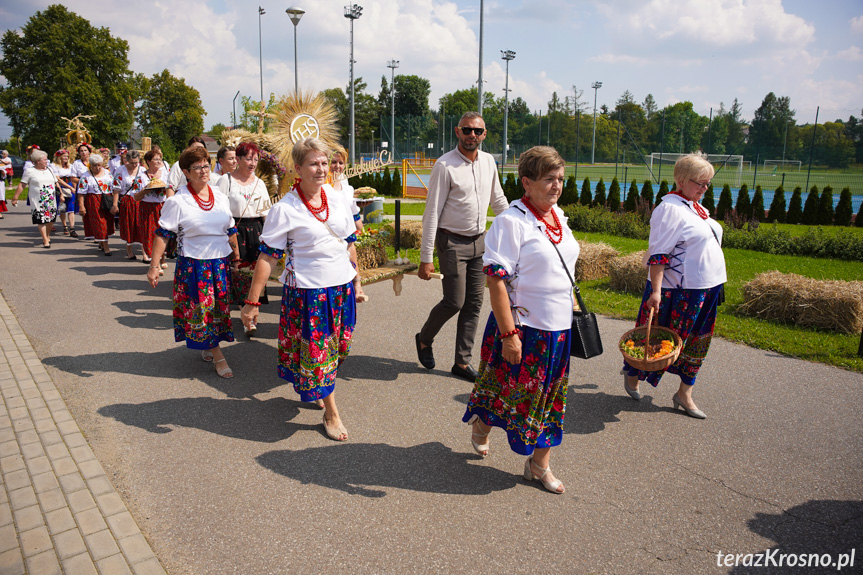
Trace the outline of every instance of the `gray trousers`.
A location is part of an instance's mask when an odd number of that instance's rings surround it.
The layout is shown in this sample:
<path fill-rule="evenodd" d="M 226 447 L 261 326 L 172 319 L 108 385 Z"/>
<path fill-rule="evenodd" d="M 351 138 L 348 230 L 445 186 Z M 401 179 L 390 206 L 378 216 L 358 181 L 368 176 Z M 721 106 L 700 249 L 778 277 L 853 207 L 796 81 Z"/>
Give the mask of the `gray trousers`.
<path fill-rule="evenodd" d="M 438 231 L 435 240 L 440 270 L 444 277 L 442 281 L 443 299 L 433 307 L 427 320 L 420 331 L 420 342 L 431 346 L 435 337 L 446 322 L 458 313 L 454 364 L 470 364 L 476 330 L 483 299 L 485 279 L 482 269 L 482 259 L 484 252 L 484 234 L 474 241 L 463 239 Z"/>

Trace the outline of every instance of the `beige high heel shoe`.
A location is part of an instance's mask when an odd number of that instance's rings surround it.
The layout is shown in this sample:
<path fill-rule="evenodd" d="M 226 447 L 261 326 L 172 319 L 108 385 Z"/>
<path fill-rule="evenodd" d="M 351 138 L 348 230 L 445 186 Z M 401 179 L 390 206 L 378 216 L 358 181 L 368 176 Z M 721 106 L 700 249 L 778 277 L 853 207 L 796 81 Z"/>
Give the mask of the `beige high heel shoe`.
<path fill-rule="evenodd" d="M 542 468 L 537 465 L 537 469 L 543 471 L 540 476 L 535 475 L 532 468 L 533 460 L 532 456 L 526 460 L 524 472 L 524 478 L 528 481 L 539 480 L 547 491 L 557 494 L 561 494 L 565 492 L 565 488 L 560 480 L 556 479 L 552 481 L 548 481 L 544 478 L 550 471 L 550 467 L 546 468 Z"/>
<path fill-rule="evenodd" d="M 467 423 L 472 426 L 471 433 L 471 444 L 475 452 L 481 456 L 484 457 L 488 456 L 489 452 L 489 444 L 488 439 L 485 444 L 477 444 L 473 439 L 474 436 L 479 437 L 488 437 L 490 430 L 484 433 L 482 432 L 477 432 L 473 426 L 475 422 L 479 421 L 478 415 L 474 414 Z"/>

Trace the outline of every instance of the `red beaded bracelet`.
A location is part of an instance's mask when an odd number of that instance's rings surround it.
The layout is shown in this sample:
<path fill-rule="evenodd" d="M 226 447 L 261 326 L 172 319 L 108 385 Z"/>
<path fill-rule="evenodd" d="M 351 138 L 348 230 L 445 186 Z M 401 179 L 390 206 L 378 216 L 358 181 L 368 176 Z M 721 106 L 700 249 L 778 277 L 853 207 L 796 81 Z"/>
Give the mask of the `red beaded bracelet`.
<path fill-rule="evenodd" d="M 259 307 L 261 306 L 261 302 L 252 302 L 248 300 L 244 300 L 244 302 L 247 306 L 248 305 L 255 307 Z"/>
<path fill-rule="evenodd" d="M 521 333 L 520 329 L 516 328 L 511 331 L 501 334 L 500 337 L 501 340 L 506 339 L 514 335 L 518 335 Z"/>

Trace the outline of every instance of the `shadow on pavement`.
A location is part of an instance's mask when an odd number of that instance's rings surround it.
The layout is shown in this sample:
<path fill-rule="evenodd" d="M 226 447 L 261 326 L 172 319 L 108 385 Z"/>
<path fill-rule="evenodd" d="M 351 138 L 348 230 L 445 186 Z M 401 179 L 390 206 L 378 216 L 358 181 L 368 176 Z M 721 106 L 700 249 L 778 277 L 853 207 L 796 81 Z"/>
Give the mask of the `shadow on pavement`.
<path fill-rule="evenodd" d="M 260 466 L 304 484 L 313 484 L 367 497 L 383 497 L 387 495 L 386 490 L 372 487 L 389 487 L 423 492 L 468 495 L 484 495 L 514 487 L 518 481 L 518 475 L 479 465 L 473 465 L 468 462 L 479 457 L 455 452 L 437 441 L 409 447 L 399 447 L 383 444 L 357 444 L 347 443 L 336 446 L 306 449 L 297 451 L 283 450 L 264 453 L 256 458 Z"/>
<path fill-rule="evenodd" d="M 419 373 L 420 369 L 415 362 L 408 362 L 387 358 L 371 356 L 351 355 L 338 367 L 338 378 L 350 381 L 351 379 L 378 381 L 395 381 L 402 374 Z M 426 371 L 423 367 L 422 372 Z"/>
<path fill-rule="evenodd" d="M 301 403 L 281 397 L 277 397 L 261 401 L 256 399 L 222 399 L 199 397 L 170 399 L 141 404 L 116 404 L 103 407 L 98 410 L 99 414 L 130 426 L 138 427 L 152 433 L 171 433 L 173 426 L 198 429 L 219 435 L 256 442 L 274 443 L 291 437 L 295 432 L 306 429 L 317 429 L 317 425 L 294 424 L 288 423 L 300 413 Z"/>
<path fill-rule="evenodd" d="M 736 575 L 752 573 L 805 572 L 837 572 L 837 565 L 833 564 L 841 554 L 850 554 L 853 548 L 856 552 L 854 568 L 847 564 L 841 572 L 859 572 L 863 556 L 860 548 L 863 538 L 863 501 L 811 500 L 776 514 L 759 513 L 747 522 L 749 529 L 754 533 L 778 543 L 765 552 L 778 562 L 781 554 L 796 555 L 793 566 L 787 563 L 780 567 L 773 563 L 761 568 L 749 565 L 743 560 L 728 572 Z M 814 564 L 815 558 L 810 555 L 831 554 L 829 567 L 822 562 L 819 569 Z M 742 551 L 731 549 L 721 549 L 722 554 L 737 553 Z M 799 558 L 804 555 L 805 563 Z M 755 561 L 754 556 L 749 562 Z"/>

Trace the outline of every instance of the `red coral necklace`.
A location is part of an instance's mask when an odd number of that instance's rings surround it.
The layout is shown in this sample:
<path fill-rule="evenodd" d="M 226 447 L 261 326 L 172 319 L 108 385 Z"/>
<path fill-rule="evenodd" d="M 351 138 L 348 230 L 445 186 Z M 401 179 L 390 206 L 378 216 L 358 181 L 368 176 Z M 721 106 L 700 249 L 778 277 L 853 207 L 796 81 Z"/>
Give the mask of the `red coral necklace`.
<path fill-rule="evenodd" d="M 202 210 L 206 211 L 210 211 L 213 207 L 215 198 L 212 190 L 208 184 L 207 188 L 209 193 L 209 199 L 205 201 L 205 200 L 200 199 L 199 195 L 195 192 L 191 184 L 192 183 L 187 184 L 187 188 L 197 204 Z"/>
<path fill-rule="evenodd" d="M 527 197 L 523 197 L 522 202 L 531 212 L 537 219 L 545 224 L 545 233 L 551 242 L 558 245 L 562 240 L 563 235 L 562 226 L 554 210 L 552 208 L 551 213 L 554 224 L 549 224 L 533 205 L 530 202 Z"/>
<path fill-rule="evenodd" d="M 312 207 L 297 183 L 294 188 L 304 204 L 313 216 L 321 222 L 327 222 L 329 215 L 329 208 L 326 194 L 323 187 L 321 187 L 321 205 L 317 208 Z M 321 213 L 325 213 L 323 218 L 319 217 Z"/>

